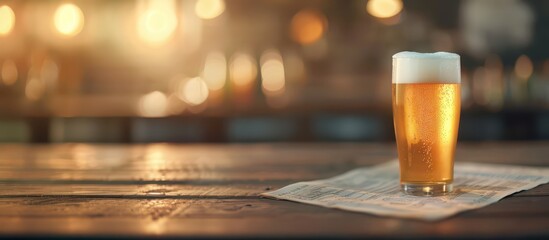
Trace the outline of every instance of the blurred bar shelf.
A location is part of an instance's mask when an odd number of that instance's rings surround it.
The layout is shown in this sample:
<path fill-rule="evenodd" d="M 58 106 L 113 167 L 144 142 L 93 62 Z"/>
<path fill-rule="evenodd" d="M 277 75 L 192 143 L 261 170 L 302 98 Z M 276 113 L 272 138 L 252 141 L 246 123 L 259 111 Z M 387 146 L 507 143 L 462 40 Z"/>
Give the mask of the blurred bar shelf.
<path fill-rule="evenodd" d="M 392 114 L 389 106 L 368 104 L 353 100 L 329 104 L 315 103 L 310 104 L 295 102 L 281 109 L 275 109 L 258 105 L 245 109 L 236 108 L 229 104 L 207 109 L 199 114 L 187 112 L 177 115 L 158 117 L 143 117 L 131 106 L 137 102 L 137 97 L 84 97 L 80 96 L 50 99 L 49 104 L 35 102 L 31 104 L 25 100 L 15 101 L 0 101 L 0 142 L 22 142 L 37 143 L 60 142 L 219 142 L 286 141 L 306 142 L 311 141 L 393 141 L 394 137 L 392 122 Z M 460 140 L 468 141 L 515 140 L 549 140 L 549 109 L 532 107 L 528 108 L 516 107 L 496 111 L 478 107 L 471 107 L 462 111 L 460 131 Z"/>

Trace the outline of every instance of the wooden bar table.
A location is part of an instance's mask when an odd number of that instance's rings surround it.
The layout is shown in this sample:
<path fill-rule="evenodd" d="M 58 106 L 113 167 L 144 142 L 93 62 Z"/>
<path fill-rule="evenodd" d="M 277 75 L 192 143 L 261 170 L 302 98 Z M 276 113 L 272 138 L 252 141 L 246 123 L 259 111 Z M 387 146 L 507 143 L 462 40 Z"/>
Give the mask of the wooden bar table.
<path fill-rule="evenodd" d="M 275 144 L 199 145 L 177 145 L 163 144 L 141 145 L 99 145 L 77 144 L 45 145 L 0 145 L 0 237 L 31 237 L 35 236 L 64 237 L 214 237 L 405 237 L 476 238 L 549 237 L 549 185 L 543 185 L 531 190 L 515 194 L 487 207 L 462 213 L 454 217 L 434 223 L 361 214 L 291 202 L 261 198 L 259 193 L 278 188 L 294 182 L 330 177 L 358 167 L 373 165 L 396 157 L 395 145 L 378 143 L 328 144 L 301 144 L 279 143 Z M 534 166 L 549 166 L 549 142 L 513 142 L 509 143 L 465 143 L 458 146 L 457 161 L 466 161 Z"/>

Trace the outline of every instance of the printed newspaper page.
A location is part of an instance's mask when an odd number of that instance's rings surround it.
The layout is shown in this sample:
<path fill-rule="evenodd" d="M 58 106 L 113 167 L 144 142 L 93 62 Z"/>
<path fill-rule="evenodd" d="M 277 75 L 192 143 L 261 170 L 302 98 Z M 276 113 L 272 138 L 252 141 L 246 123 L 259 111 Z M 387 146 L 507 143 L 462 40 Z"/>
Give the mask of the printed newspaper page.
<path fill-rule="evenodd" d="M 448 195 L 439 197 L 420 197 L 405 195 L 400 190 L 398 161 L 394 160 L 389 162 L 371 167 L 359 168 L 329 179 L 297 183 L 289 185 L 278 190 L 262 194 L 263 196 L 352 211 L 368 213 L 384 216 L 411 218 L 431 221 L 443 219 L 463 211 L 479 208 L 498 201 L 504 197 L 516 192 L 533 188 L 541 184 L 549 182 L 549 168 L 542 168 L 476 163 L 456 163 L 454 177 L 454 192 Z"/>

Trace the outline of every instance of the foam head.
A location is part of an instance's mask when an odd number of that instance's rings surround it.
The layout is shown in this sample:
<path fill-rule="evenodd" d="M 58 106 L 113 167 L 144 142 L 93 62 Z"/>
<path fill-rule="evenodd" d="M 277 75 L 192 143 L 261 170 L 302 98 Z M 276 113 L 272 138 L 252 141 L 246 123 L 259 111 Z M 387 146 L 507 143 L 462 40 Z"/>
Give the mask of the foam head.
<path fill-rule="evenodd" d="M 461 83 L 460 68 L 460 57 L 458 54 L 445 52 L 427 53 L 407 52 L 399 52 L 393 56 L 393 68 L 392 83 Z"/>

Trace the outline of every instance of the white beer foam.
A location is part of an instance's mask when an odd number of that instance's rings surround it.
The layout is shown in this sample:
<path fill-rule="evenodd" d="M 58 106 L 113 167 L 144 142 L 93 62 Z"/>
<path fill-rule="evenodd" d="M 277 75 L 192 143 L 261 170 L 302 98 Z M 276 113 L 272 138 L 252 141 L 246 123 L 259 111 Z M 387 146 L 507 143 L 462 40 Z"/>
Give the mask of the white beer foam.
<path fill-rule="evenodd" d="M 409 52 L 405 51 L 393 55 L 393 68 L 392 83 L 461 83 L 460 58 L 458 54 L 446 52 L 426 53 Z"/>

